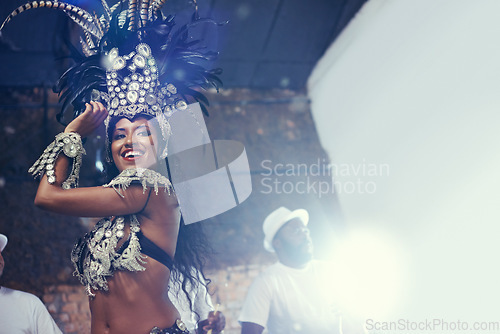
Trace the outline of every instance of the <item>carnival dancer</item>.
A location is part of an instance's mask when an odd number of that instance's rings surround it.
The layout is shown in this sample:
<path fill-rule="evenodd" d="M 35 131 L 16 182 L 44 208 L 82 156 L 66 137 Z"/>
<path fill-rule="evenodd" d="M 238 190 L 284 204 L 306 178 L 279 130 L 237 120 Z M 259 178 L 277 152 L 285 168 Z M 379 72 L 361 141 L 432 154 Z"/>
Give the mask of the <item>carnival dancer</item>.
<path fill-rule="evenodd" d="M 189 295 L 185 287 L 203 284 L 198 273 L 203 277 L 204 254 L 205 246 L 197 224 L 184 226 L 177 196 L 168 175 L 167 145 L 172 132 L 168 118 L 175 113 L 188 112 L 190 102 L 206 102 L 205 98 L 195 88 L 211 85 L 219 87 L 218 70 L 206 70 L 198 60 L 213 59 L 214 53 L 201 51 L 200 41 L 190 39 L 189 29 L 198 24 L 214 22 L 194 15 L 191 23 L 175 29 L 173 17 L 164 17 L 160 10 L 165 0 L 142 0 L 121 1 L 110 8 L 103 0 L 104 16 L 97 18 L 79 7 L 59 1 L 33 1 L 16 9 L 5 21 L 1 28 L 15 16 L 28 9 L 44 7 L 62 10 L 83 28 L 85 36 L 81 41 L 84 55 L 75 55 L 75 63 L 60 79 L 55 87 L 64 103 L 58 119 L 64 119 L 65 110 L 72 103 L 74 110 L 74 118 L 47 148 L 28 172 L 41 179 L 35 201 L 36 206 L 58 213 L 83 217 L 105 217 L 75 245 L 72 255 L 76 275 L 84 286 L 89 297 L 92 334 L 188 333 L 178 311 L 165 293 L 170 279 L 179 281 L 188 299 Z M 111 180 L 102 187 L 78 187 L 78 176 L 84 152 L 82 141 L 104 122 L 106 129 L 106 148 Z M 216 334 L 219 330 L 208 325 L 203 328 Z"/>

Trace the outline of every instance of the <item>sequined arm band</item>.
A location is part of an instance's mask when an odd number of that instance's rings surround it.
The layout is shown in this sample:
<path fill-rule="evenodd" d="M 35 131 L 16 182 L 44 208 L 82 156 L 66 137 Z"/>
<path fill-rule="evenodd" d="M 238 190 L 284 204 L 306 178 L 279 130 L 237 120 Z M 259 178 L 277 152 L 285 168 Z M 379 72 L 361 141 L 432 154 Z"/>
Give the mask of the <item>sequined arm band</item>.
<path fill-rule="evenodd" d="M 55 139 L 45 150 L 42 155 L 33 165 L 28 171 L 34 177 L 42 177 L 44 173 L 47 174 L 47 179 L 50 184 L 54 184 L 56 181 L 56 176 L 54 171 L 55 163 L 60 153 L 63 152 L 68 157 L 73 159 L 72 168 L 71 172 L 66 180 L 62 184 L 62 189 L 70 189 L 78 186 L 79 173 L 82 162 L 82 155 L 85 154 L 80 134 L 71 132 L 73 133 L 61 133 L 56 135 Z"/>
<path fill-rule="evenodd" d="M 145 192 L 149 185 L 154 188 L 156 194 L 158 194 L 159 185 L 160 186 L 164 187 L 166 192 L 170 193 L 170 189 L 172 188 L 172 184 L 168 178 L 157 172 L 149 169 L 143 168 L 130 168 L 123 171 L 117 176 L 107 184 L 103 185 L 105 187 L 113 187 L 116 192 L 122 197 L 124 198 L 123 191 L 127 189 L 133 181 L 137 181 L 141 183 Z"/>

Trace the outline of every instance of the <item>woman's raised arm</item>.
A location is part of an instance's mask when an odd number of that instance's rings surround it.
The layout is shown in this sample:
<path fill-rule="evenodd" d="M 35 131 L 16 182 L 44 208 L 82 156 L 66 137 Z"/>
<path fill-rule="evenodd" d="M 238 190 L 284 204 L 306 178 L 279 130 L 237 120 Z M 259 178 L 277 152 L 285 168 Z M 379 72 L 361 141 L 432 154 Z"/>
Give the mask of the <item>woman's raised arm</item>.
<path fill-rule="evenodd" d="M 95 187 L 91 187 L 68 189 L 63 189 L 63 181 L 67 179 L 69 172 L 70 159 L 64 154 L 60 154 L 55 162 L 52 175 L 55 177 L 49 183 L 47 173 L 44 174 L 39 185 L 35 200 L 35 205 L 47 210 L 63 214 L 86 217 L 98 217 L 114 215 L 123 215 L 137 212 L 141 210 L 147 201 L 148 193 L 144 193 L 142 187 L 138 186 L 132 186 L 123 192 L 123 197 L 118 195 L 113 188 Z M 86 103 L 86 108 L 84 112 L 72 121 L 65 129 L 64 133 L 76 133 L 82 137 L 88 136 L 102 124 L 107 115 L 106 108 L 100 103 L 96 102 Z"/>

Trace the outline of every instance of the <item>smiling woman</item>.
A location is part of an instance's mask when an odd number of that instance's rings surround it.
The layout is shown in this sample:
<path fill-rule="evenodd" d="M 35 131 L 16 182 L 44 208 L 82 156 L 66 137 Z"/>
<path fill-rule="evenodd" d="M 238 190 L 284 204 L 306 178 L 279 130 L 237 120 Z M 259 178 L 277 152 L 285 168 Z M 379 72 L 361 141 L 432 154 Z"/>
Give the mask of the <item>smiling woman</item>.
<path fill-rule="evenodd" d="M 99 222 L 94 229 L 77 244 L 72 255 L 78 276 L 87 289 L 92 313 L 92 333 L 148 333 L 154 326 L 183 329 L 179 314 L 169 299 L 164 296 L 173 267 L 176 242 L 179 233 L 180 213 L 176 196 L 171 190 L 170 180 L 156 171 L 159 161 L 153 138 L 156 134 L 155 127 L 149 125 L 145 118 L 139 117 L 132 121 L 122 117 L 117 123 L 113 133 L 112 150 L 114 163 L 120 174 L 114 181 L 113 185 L 122 185 L 121 191 L 104 187 L 62 189 L 62 179 L 67 173 L 69 159 L 65 154 L 58 157 L 52 170 L 55 178 L 53 183 L 47 182 L 47 175 L 43 176 L 34 202 L 43 208 L 67 214 L 83 216 L 109 216 Z M 63 151 L 80 154 L 78 141 L 81 136 L 86 136 L 99 126 L 108 113 L 101 103 L 91 102 L 83 113 L 68 125 L 62 135 Z M 126 315 L 130 321 L 116 320 Z M 143 185 L 135 184 L 136 179 Z M 133 319 L 141 319 L 140 323 Z"/>
<path fill-rule="evenodd" d="M 145 334 L 188 333 L 173 302 L 167 294 L 169 279 L 181 286 L 191 308 L 191 292 L 207 282 L 203 272 L 208 247 L 198 224 L 184 225 L 178 200 L 169 177 L 167 165 L 167 145 L 171 132 L 169 119 L 175 113 L 188 113 L 188 100 L 206 102 L 205 97 L 193 89 L 208 85 L 219 86 L 218 70 L 206 70 L 200 62 L 213 58 L 213 54 L 203 51 L 199 41 L 192 41 L 189 34 L 190 28 L 201 23 L 213 23 L 213 21 L 199 18 L 196 12 L 190 23 L 174 31 L 173 17 L 164 17 L 160 10 L 164 1 L 131 1 L 111 8 L 103 1 L 104 15 L 98 20 L 84 10 L 63 2 L 33 1 L 14 10 L 5 22 L 24 11 L 34 8 L 45 7 L 62 10 L 85 30 L 84 55 L 75 55 L 75 65 L 63 74 L 56 86 L 64 103 L 60 117 L 71 103 L 74 108 L 74 118 L 47 148 L 31 168 L 29 172 L 41 179 L 34 203 L 44 209 L 63 214 L 84 217 L 104 217 L 76 243 L 71 256 L 76 275 L 84 286 L 89 298 L 92 334 Z M 104 123 L 106 130 L 107 160 L 110 164 L 110 182 L 101 187 L 78 187 L 79 170 L 84 152 L 82 140 Z M 198 332 L 218 333 L 222 330 L 220 313 L 216 313 Z M 180 78 L 174 74 L 180 71 L 185 75 Z"/>

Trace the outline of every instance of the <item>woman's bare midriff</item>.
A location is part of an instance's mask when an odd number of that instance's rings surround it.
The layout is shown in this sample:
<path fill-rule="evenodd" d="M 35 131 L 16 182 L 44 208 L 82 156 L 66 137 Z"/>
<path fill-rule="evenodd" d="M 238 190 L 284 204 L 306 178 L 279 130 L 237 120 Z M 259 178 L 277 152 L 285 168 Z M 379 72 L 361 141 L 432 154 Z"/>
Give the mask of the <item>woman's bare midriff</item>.
<path fill-rule="evenodd" d="M 147 270 L 140 272 L 116 271 L 113 277 L 108 280 L 109 291 L 95 291 L 96 296 L 89 302 L 91 313 L 91 334 L 148 334 L 153 327 L 167 328 L 173 325 L 180 315 L 168 298 L 166 293 L 168 284 L 169 270 L 163 265 L 148 257 Z"/>
<path fill-rule="evenodd" d="M 109 291 L 92 291 L 96 296 L 89 301 L 91 313 L 91 334 L 149 334 L 153 327 L 166 328 L 171 327 L 180 316 L 178 311 L 167 297 L 167 291 L 170 271 L 166 266 L 147 256 L 144 271 L 131 272 L 118 270 L 114 272 L 113 276 L 107 279 Z M 160 191 L 158 195 L 152 194 L 142 214 L 138 214 L 137 217 L 141 224 L 141 229 L 145 236 L 172 256 L 175 252 L 180 215 L 176 198 L 164 192 Z M 127 227 L 125 233 L 129 233 Z"/>

